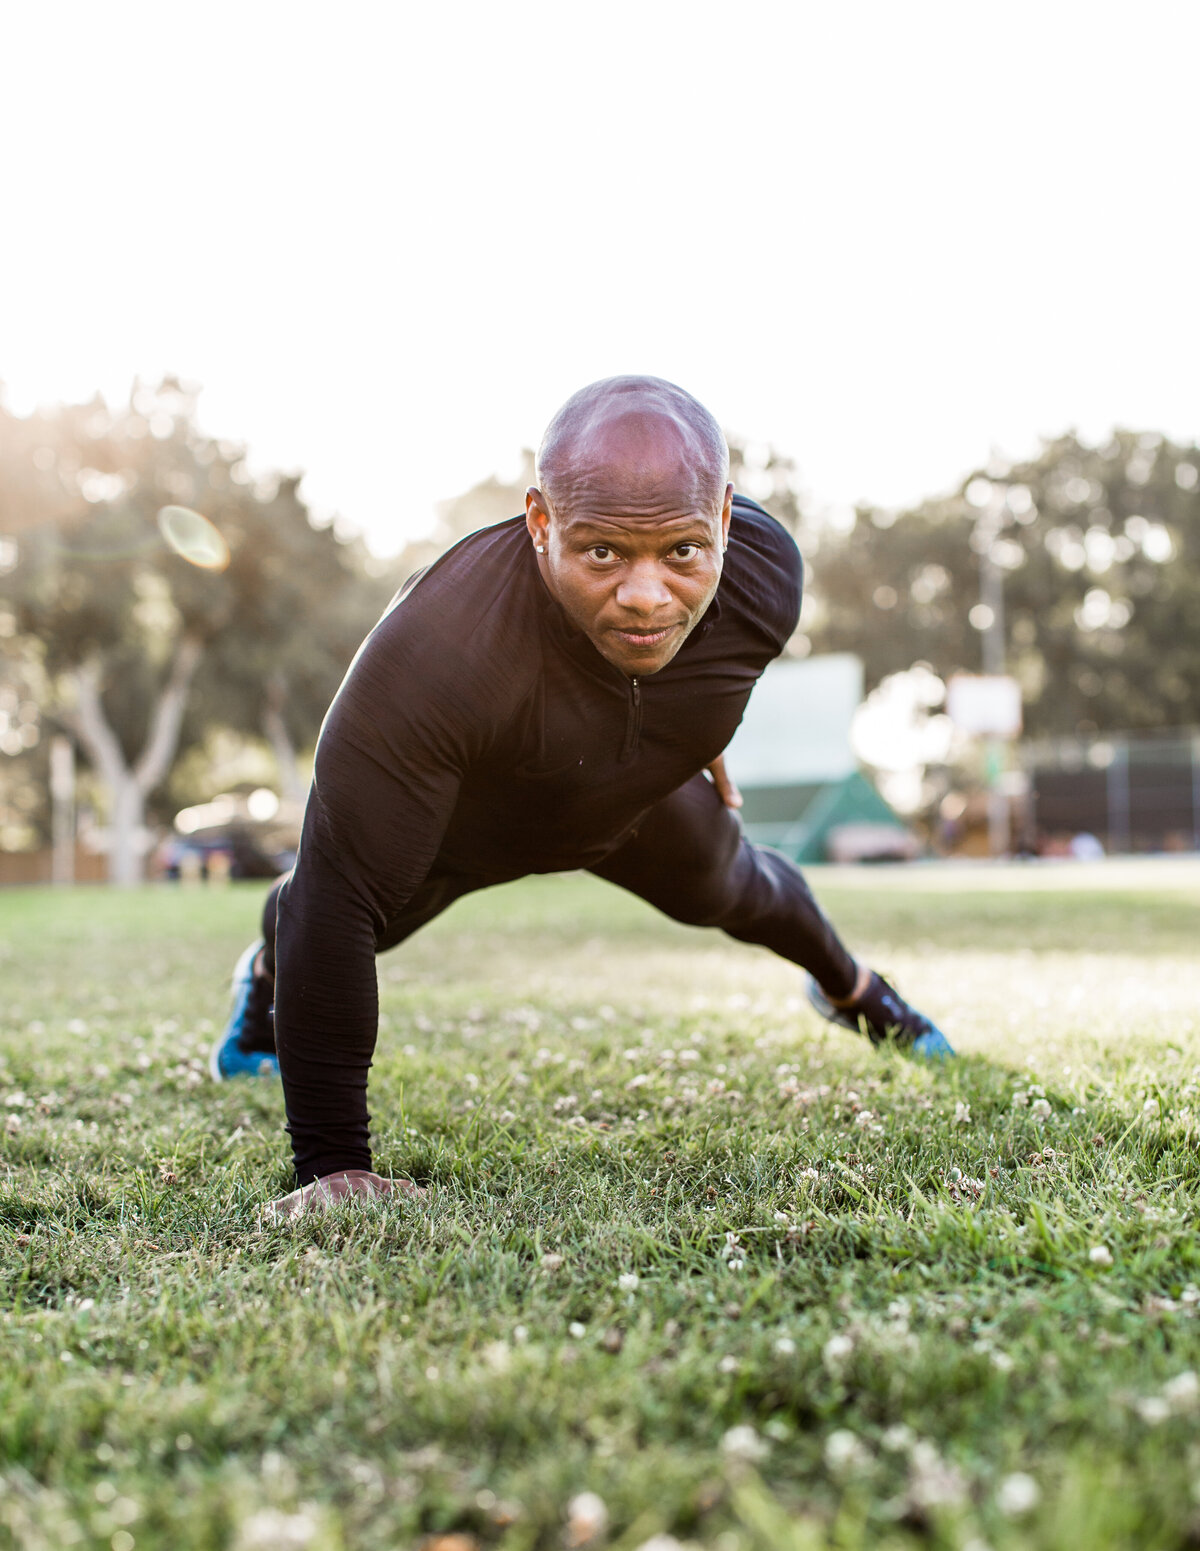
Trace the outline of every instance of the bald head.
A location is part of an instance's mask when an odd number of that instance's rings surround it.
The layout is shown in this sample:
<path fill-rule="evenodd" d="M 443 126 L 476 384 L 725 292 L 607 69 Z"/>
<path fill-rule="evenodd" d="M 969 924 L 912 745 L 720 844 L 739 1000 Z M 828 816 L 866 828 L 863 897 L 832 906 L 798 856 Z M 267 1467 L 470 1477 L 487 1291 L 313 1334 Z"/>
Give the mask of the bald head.
<path fill-rule="evenodd" d="M 611 490 L 616 483 L 627 489 L 632 502 L 654 504 L 656 490 L 689 500 L 698 510 L 721 510 L 728 479 L 728 450 L 722 431 L 713 416 L 691 394 L 663 379 L 647 376 L 621 376 L 598 381 L 578 391 L 559 409 L 546 431 L 537 458 L 537 483 L 553 507 L 571 510 L 596 487 Z"/>
<path fill-rule="evenodd" d="M 526 523 L 544 585 L 574 628 L 586 635 L 602 656 L 636 682 L 671 662 L 717 593 L 730 526 L 732 488 L 728 483 L 728 451 L 721 430 L 707 410 L 682 389 L 657 377 L 627 376 L 602 380 L 579 391 L 557 412 L 546 433 L 537 458 L 538 485 L 526 492 Z"/>

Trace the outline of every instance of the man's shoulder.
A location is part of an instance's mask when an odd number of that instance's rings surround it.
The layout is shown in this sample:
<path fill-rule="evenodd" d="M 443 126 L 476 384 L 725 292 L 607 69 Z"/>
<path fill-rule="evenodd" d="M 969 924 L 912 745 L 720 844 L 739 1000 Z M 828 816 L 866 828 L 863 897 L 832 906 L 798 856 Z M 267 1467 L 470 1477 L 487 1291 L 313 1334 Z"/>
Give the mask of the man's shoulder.
<path fill-rule="evenodd" d="M 523 518 L 515 518 L 466 535 L 430 565 L 407 580 L 391 602 L 376 630 L 399 641 L 414 635 L 456 655 L 478 655 L 486 662 L 499 647 L 536 638 L 539 585 Z"/>
<path fill-rule="evenodd" d="M 466 536 L 423 571 L 406 581 L 362 646 L 342 689 L 354 685 L 380 704 L 438 700 L 469 718 L 502 719 L 527 690 L 538 661 L 537 578 L 527 537 L 520 543 L 523 521 L 513 520 Z"/>
<path fill-rule="evenodd" d="M 385 620 L 410 599 L 418 600 L 421 608 L 453 609 L 467 614 L 504 596 L 510 607 L 519 605 L 520 597 L 530 591 L 526 584 L 532 575 L 528 554 L 528 540 L 524 518 L 518 516 L 465 535 L 428 565 L 407 578 L 385 611 Z"/>
<path fill-rule="evenodd" d="M 739 492 L 733 496 L 730 549 L 733 553 L 735 542 L 748 558 L 766 561 L 798 577 L 802 576 L 802 561 L 794 540 L 782 524 L 757 502 Z"/>
<path fill-rule="evenodd" d="M 755 501 L 738 493 L 734 498 L 729 542 L 720 589 L 723 607 L 730 608 L 767 636 L 778 652 L 796 628 L 803 588 L 803 564 L 797 545 L 784 527 Z"/>

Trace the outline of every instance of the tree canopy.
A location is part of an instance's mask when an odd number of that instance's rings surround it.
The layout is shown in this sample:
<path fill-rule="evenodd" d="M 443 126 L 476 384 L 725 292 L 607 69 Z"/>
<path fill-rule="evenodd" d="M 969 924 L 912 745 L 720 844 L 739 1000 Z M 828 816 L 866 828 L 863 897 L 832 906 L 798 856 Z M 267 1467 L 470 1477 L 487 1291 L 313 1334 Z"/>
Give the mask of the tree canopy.
<path fill-rule="evenodd" d="M 849 530 L 823 539 L 811 566 L 814 601 L 806 623 L 815 650 L 856 650 L 865 660 L 868 684 L 921 660 L 941 675 L 981 669 L 980 631 L 989 620 L 978 608 L 980 563 L 984 551 L 1003 576 L 1006 664 L 1022 683 L 1027 731 L 1040 734 L 1161 727 L 1200 722 L 1200 452 L 1153 433 L 1120 432 L 1092 447 L 1072 433 L 1047 442 L 1033 459 L 977 470 L 953 493 L 900 513 L 860 510 Z"/>
<path fill-rule="evenodd" d="M 391 581 L 369 575 L 361 550 L 311 522 L 295 477 L 253 481 L 239 446 L 204 435 L 197 426 L 194 396 L 169 380 L 155 389 L 138 388 L 127 405 L 113 411 L 100 400 L 19 418 L 0 411 L 0 528 L 4 574 L 0 579 L 0 630 L 23 645 L 22 673 L 34 679 L 42 715 L 71 729 L 111 790 L 123 771 L 139 779 L 145 804 L 180 751 L 203 737 L 212 722 L 270 737 L 272 715 L 285 741 L 309 743 L 355 647 L 380 610 Z M 192 563 L 165 541 L 157 516 L 169 504 L 194 509 L 210 520 L 228 545 L 228 565 L 210 570 Z"/>

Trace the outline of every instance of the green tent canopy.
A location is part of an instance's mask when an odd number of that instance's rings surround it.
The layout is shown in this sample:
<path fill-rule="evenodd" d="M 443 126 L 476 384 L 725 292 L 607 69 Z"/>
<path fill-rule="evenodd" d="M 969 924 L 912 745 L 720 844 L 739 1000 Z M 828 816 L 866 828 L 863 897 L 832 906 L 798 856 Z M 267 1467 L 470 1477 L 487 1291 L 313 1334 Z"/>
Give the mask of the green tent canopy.
<path fill-rule="evenodd" d="M 917 847 L 910 831 L 858 767 L 851 740 L 852 721 L 863 696 L 863 664 L 854 654 L 838 653 L 800 660 L 784 659 L 769 666 L 751 698 L 744 720 L 728 750 L 728 766 L 744 797 L 742 816 L 750 839 L 774 847 L 799 862 L 912 856 Z"/>
<path fill-rule="evenodd" d="M 830 859 L 830 842 L 834 832 L 852 826 L 866 836 L 867 828 L 880 831 L 872 854 L 904 855 L 908 847 L 909 831 L 865 775 L 857 770 L 830 781 L 743 788 L 742 818 L 749 839 L 779 850 L 798 863 L 813 863 Z M 895 840 L 890 846 L 885 831 L 895 831 Z"/>

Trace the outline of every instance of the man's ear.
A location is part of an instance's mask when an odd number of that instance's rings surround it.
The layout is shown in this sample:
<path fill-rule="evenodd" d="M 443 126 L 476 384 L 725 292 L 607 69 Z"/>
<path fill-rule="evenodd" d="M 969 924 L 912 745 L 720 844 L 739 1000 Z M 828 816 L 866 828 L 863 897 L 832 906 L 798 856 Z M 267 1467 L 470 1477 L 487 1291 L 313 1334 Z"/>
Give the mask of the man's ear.
<path fill-rule="evenodd" d="M 721 540 L 722 552 L 726 549 L 728 545 L 732 508 L 733 484 L 729 483 L 726 488 L 721 518 Z"/>
<path fill-rule="evenodd" d="M 548 547 L 550 519 L 544 496 L 536 487 L 529 487 L 526 493 L 526 527 L 539 553 L 545 553 Z"/>

